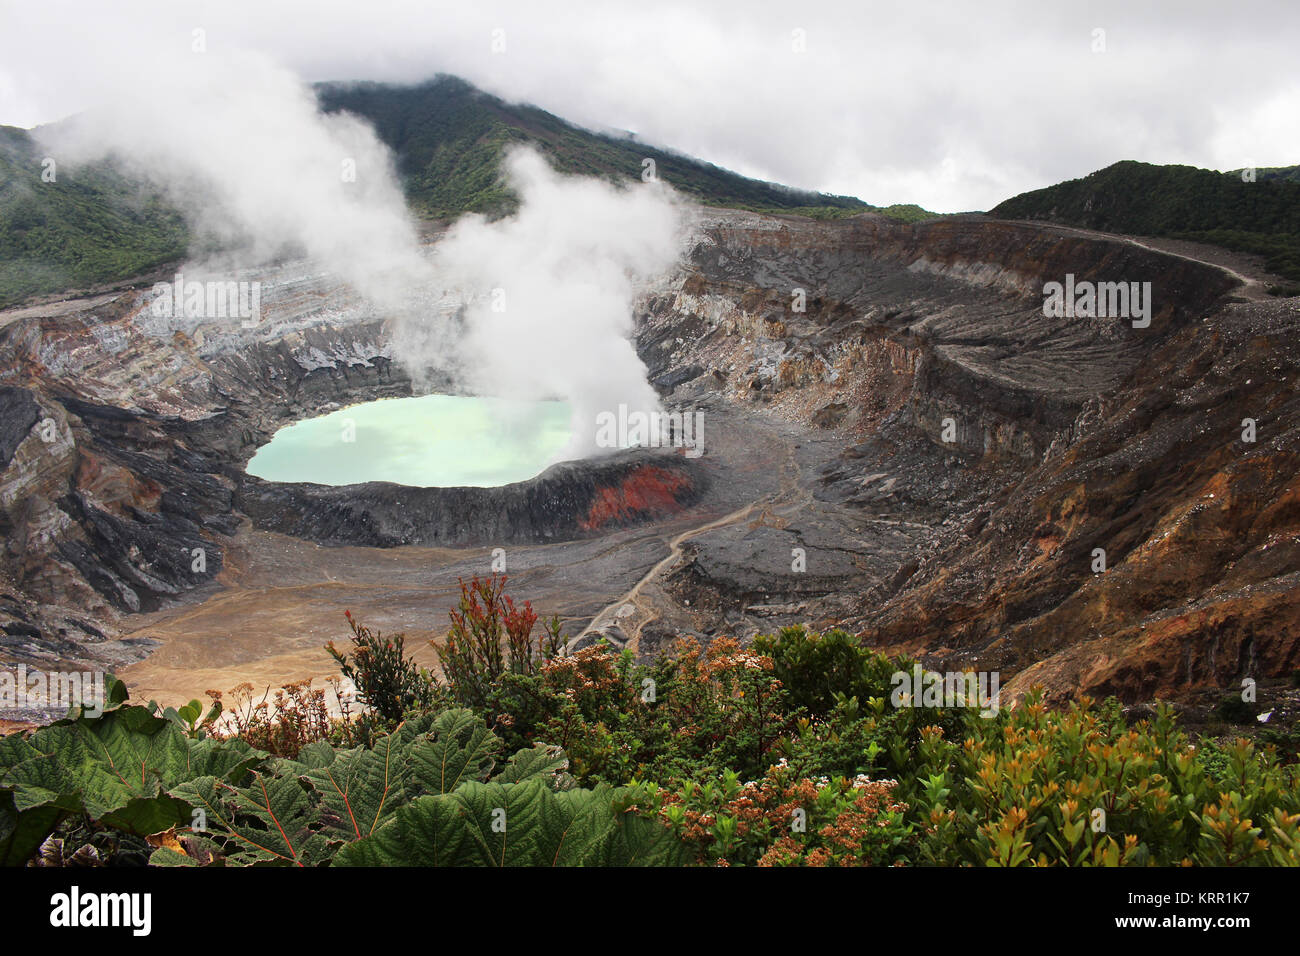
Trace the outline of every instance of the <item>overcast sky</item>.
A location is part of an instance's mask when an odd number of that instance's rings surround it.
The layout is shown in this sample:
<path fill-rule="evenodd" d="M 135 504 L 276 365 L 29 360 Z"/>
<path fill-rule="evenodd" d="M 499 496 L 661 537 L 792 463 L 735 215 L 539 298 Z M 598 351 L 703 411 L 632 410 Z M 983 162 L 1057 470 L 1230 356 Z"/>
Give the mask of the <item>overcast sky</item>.
<path fill-rule="evenodd" d="M 194 28 L 204 29 L 209 52 L 246 48 L 263 52 L 308 79 L 416 81 L 441 72 L 455 74 L 507 99 L 530 102 L 584 126 L 622 129 L 752 176 L 861 198 L 872 203 L 914 202 L 944 212 L 989 208 L 1004 198 L 1127 159 L 1222 168 L 1300 164 L 1300 4 L 1297 0 L 1057 3 L 1044 0 L 1021 2 L 816 2 L 617 0 L 571 3 L 381 0 L 0 0 L 0 123 L 27 126 L 58 119 L 111 95 L 124 58 L 146 61 L 159 46 L 190 46 Z"/>

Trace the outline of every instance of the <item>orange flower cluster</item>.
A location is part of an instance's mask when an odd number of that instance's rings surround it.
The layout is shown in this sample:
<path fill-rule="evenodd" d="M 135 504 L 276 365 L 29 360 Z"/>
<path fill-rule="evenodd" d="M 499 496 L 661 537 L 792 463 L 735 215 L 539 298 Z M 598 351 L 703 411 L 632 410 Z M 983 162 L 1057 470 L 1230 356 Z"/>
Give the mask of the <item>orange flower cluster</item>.
<path fill-rule="evenodd" d="M 694 805 L 708 791 L 695 786 L 664 794 L 660 814 L 687 842 L 695 844 L 702 858 L 718 855 L 714 863 L 728 863 L 727 856 L 737 861 L 748 852 L 751 861 L 761 866 L 805 865 L 810 866 L 846 866 L 879 865 L 891 862 L 889 852 L 906 831 L 901 819 L 908 807 L 894 798 L 896 780 L 869 780 L 863 776 L 820 783 L 809 778 L 789 779 L 782 760 L 760 781 L 746 782 L 711 808 Z M 734 832 L 728 837 L 730 847 L 720 846 L 718 821 L 734 820 Z M 815 817 L 825 818 L 831 813 L 830 821 L 816 828 Z"/>

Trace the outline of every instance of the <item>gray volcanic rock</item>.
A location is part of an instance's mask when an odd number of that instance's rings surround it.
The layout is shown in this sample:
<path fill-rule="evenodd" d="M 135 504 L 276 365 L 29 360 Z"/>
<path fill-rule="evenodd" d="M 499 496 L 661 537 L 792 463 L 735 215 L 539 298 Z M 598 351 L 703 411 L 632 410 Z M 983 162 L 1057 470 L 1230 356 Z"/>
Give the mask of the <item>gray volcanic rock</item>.
<path fill-rule="evenodd" d="M 722 212 L 705 220 L 688 268 L 675 279 L 673 290 L 657 290 L 645 300 L 647 319 L 638 332 L 638 346 L 656 381 L 670 382 L 711 371 L 722 376 L 726 389 L 770 401 L 783 391 L 830 384 L 829 394 L 846 395 L 849 382 L 861 380 L 864 363 L 885 376 L 885 391 L 894 391 L 893 379 L 905 380 L 904 410 L 909 423 L 938 436 L 944 418 L 954 418 L 957 447 L 983 455 L 987 451 L 1033 460 L 1059 437 L 1066 437 L 1086 400 L 1115 390 L 1148 352 L 1227 295 L 1235 280 L 1211 266 L 1104 239 L 1062 235 L 1043 228 L 963 216 L 910 225 L 871 215 L 833 223 Z M 1138 329 L 1120 318 L 1046 318 L 1042 313 L 1044 282 L 1063 281 L 1068 272 L 1079 281 L 1151 281 L 1154 306 L 1150 328 Z M 795 311 L 795 291 L 804 291 L 804 311 Z M 864 409 L 848 416 L 850 427 L 861 420 Z"/>
<path fill-rule="evenodd" d="M 690 458 L 636 449 L 597 461 L 557 463 L 532 480 L 496 487 L 415 488 L 380 482 L 335 487 L 306 483 L 273 483 L 245 475 L 240 486 L 237 505 L 258 527 L 329 544 L 351 544 L 384 547 L 407 545 L 441 547 L 565 540 L 669 515 L 695 502 L 707 487 L 708 477 Z"/>
<path fill-rule="evenodd" d="M 19 445 L 26 437 L 40 417 L 39 407 L 30 392 L 21 388 L 7 387 L 0 389 L 0 472 L 7 467 Z"/>
<path fill-rule="evenodd" d="M 1001 668 L 1019 690 L 1038 680 L 1059 696 L 1083 689 L 1133 698 L 1193 686 L 1232 687 L 1246 676 L 1287 674 L 1300 663 L 1299 516 L 1296 503 L 1299 360 L 1295 301 L 1233 301 L 1238 279 L 1217 267 L 1107 236 L 964 216 L 908 226 L 867 215 L 836 224 L 721 212 L 706 218 L 689 264 L 670 285 L 646 295 L 638 346 L 657 379 L 692 376 L 673 398 L 719 390 L 733 401 L 843 436 L 842 454 L 754 521 L 696 535 L 668 584 L 703 627 L 739 633 L 798 620 L 847 623 L 880 648 L 931 655 L 935 666 Z M 1053 318 L 1042 315 L 1043 287 L 1069 274 L 1079 281 L 1151 282 L 1154 306 L 1149 328 L 1124 318 Z M 789 570 L 791 549 L 806 545 L 807 571 Z M 1107 571 L 1091 571 L 1096 548 L 1106 549 Z M 1255 440 L 1242 439 L 1248 422 L 1264 429 Z M 807 309 L 793 307 L 800 289 Z"/>
<path fill-rule="evenodd" d="M 532 481 L 497 489 L 415 489 L 379 483 L 342 488 L 265 482 L 243 474 L 246 460 L 285 423 L 351 403 L 449 385 L 445 369 L 405 369 L 394 325 L 300 262 L 267 274 L 259 325 L 154 318 L 140 292 L 0 316 L 0 521 L 7 535 L 0 561 L 0 652 L 48 660 L 79 649 L 111 659 L 143 651 L 112 642 L 115 619 L 217 589 L 216 573 L 240 567 L 237 543 L 261 529 L 330 544 L 452 547 L 575 540 L 672 516 L 672 525 L 645 527 L 636 559 L 613 543 L 575 575 L 619 566 L 625 573 L 613 595 L 587 588 L 571 617 L 586 641 L 603 632 L 644 657 L 670 645 L 675 635 L 746 637 L 792 623 L 848 624 L 874 645 L 968 666 L 999 666 L 1006 680 L 1042 679 L 1058 694 L 1085 689 L 1135 696 L 1285 673 L 1300 664 L 1300 532 L 1296 307 L 1288 300 L 1228 304 L 1238 280 L 1215 266 L 1111 237 L 965 215 L 912 225 L 869 215 L 829 222 L 716 210 L 701 213 L 682 267 L 645 290 L 637 304 L 636 349 L 669 405 L 706 414 L 704 458 L 645 452 L 556 466 Z M 1124 318 L 1044 317 L 1043 286 L 1069 275 L 1080 281 L 1151 282 L 1154 308 L 1145 329 Z M 32 425 L 49 417 L 55 440 L 37 438 Z M 1096 547 L 1107 549 L 1107 571 L 1090 571 Z M 1258 441 L 1241 439 L 1244 419 L 1257 422 Z M 610 632 L 614 606 L 631 608 Z"/>

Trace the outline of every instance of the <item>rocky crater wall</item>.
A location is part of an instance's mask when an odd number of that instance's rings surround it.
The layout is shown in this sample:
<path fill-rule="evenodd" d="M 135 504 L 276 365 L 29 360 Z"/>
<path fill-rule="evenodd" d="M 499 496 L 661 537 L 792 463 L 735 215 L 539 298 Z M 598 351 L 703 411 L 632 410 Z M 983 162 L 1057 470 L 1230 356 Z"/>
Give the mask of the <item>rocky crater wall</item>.
<path fill-rule="evenodd" d="M 327 544 L 455 546 L 573 539 L 672 514 L 696 501 L 709 479 L 693 462 L 665 451 L 624 454 L 597 462 L 559 464 L 530 481 L 495 489 L 420 489 L 377 483 L 342 488 L 267 483 L 243 473 L 248 458 L 284 424 L 353 403 L 413 394 L 409 371 L 393 360 L 392 327 L 324 278 L 282 267 L 265 278 L 261 322 L 247 329 L 236 320 L 206 321 L 154 316 L 144 291 L 0 316 L 0 524 L 6 535 L 0 558 L 0 624 L 0 654 L 36 660 L 100 642 L 120 616 L 158 609 L 192 592 L 200 596 L 217 590 L 226 555 L 242 526 L 276 531 Z M 422 385 L 451 390 L 447 375 L 425 369 Z"/>
<path fill-rule="evenodd" d="M 943 419 L 952 419 L 958 448 L 1032 461 L 1069 434 L 1086 401 L 1114 391 L 1165 338 L 1198 319 L 1229 293 L 1236 282 L 1220 269 L 1117 241 L 1081 238 L 1034 226 L 964 216 L 910 225 L 871 215 L 827 223 L 729 213 L 705 219 L 687 265 L 670 286 L 646 296 L 639 347 L 658 383 L 670 389 L 709 374 L 721 388 L 763 403 L 786 405 L 810 422 L 819 408 L 799 408 L 798 390 L 844 395 L 852 382 L 872 379 L 872 392 L 889 391 L 893 401 L 880 414 L 896 413 L 936 441 L 943 440 Z M 1067 273 L 1082 281 L 1152 282 L 1151 326 L 1140 330 L 1120 318 L 1046 318 L 1042 313 L 1044 283 L 1064 281 Z M 864 434 L 879 426 L 880 416 L 863 417 L 859 406 L 848 420 Z M 823 416 L 838 421 L 836 408 Z"/>
<path fill-rule="evenodd" d="M 1300 665 L 1300 514 L 1297 510 L 1300 353 L 1295 300 L 1257 301 L 1233 294 L 1239 282 L 1214 265 L 1156 252 L 1120 238 L 1086 237 L 1056 228 L 963 217 L 907 226 L 868 216 L 831 224 L 722 213 L 706 224 L 682 274 L 645 298 L 638 345 L 662 388 L 679 396 L 709 392 L 844 436 L 846 450 L 811 493 L 823 512 L 871 543 L 872 572 L 859 574 L 858 595 L 811 597 L 795 616 L 757 623 L 768 628 L 800 619 L 846 623 L 879 648 L 923 655 L 933 666 L 999 669 L 1015 693 L 1042 682 L 1055 697 L 1085 692 L 1138 700 L 1201 688 L 1222 692 L 1243 680 L 1283 677 Z M 1042 315 L 1043 284 L 1075 280 L 1151 282 L 1155 308 L 1148 329 L 1123 319 L 1049 318 Z M 693 602 L 724 607 L 749 587 L 742 550 L 752 534 L 697 539 L 695 558 L 677 575 Z M 791 518 L 783 546 L 809 538 L 813 523 Z M 774 569 L 772 591 L 798 595 Z M 805 311 L 791 307 L 796 288 L 806 291 Z M 945 418 L 956 426 L 945 442 Z"/>
<path fill-rule="evenodd" d="M 1300 665 L 1296 429 L 1296 320 L 1288 305 L 1232 302 L 1235 279 L 1218 268 L 1116 239 L 1087 238 L 1051 227 L 958 217 L 910 226 L 870 215 L 832 223 L 713 210 L 701 216 L 683 266 L 641 296 L 635 344 L 661 394 L 684 408 L 721 404 L 792 426 L 779 461 L 754 466 L 792 476 L 744 521 L 694 536 L 663 580 L 662 600 L 677 602 L 660 630 L 745 634 L 794 622 L 846 623 L 874 645 L 1046 682 L 1057 693 L 1097 690 L 1132 697 L 1192 686 L 1221 686 L 1248 671 L 1277 675 Z M 324 277 L 290 265 L 269 276 L 258 326 L 154 320 L 138 293 L 0 316 L 0 629 L 0 656 L 37 659 L 113 644 L 106 621 L 216 590 L 230 543 L 249 526 L 332 544 L 449 546 L 558 541 L 672 515 L 692 505 L 724 471 L 665 453 L 635 452 L 584 465 L 560 464 L 532 481 L 497 489 L 403 489 L 378 483 L 344 488 L 263 482 L 243 474 L 244 462 L 281 424 L 353 402 L 411 394 L 414 385 L 393 352 L 393 327 Z M 1075 280 L 1151 282 L 1155 307 L 1147 329 L 1122 318 L 1047 318 L 1041 313 L 1044 283 Z M 816 573 L 790 576 L 791 546 L 807 549 Z M 1244 417 L 1259 421 L 1261 440 L 1247 447 L 1239 440 Z M 1104 575 L 1089 570 L 1095 547 L 1109 556 Z"/>

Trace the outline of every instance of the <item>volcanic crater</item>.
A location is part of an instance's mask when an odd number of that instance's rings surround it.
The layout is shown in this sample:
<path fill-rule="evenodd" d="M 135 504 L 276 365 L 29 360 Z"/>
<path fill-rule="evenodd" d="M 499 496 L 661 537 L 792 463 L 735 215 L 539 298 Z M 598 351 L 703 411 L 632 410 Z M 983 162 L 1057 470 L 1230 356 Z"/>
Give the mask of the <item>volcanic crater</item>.
<path fill-rule="evenodd" d="M 667 407 L 704 415 L 703 456 L 652 448 L 552 466 L 534 479 L 494 488 L 417 488 L 378 482 L 344 486 L 267 482 L 245 473 L 247 459 L 283 425 L 354 403 L 415 394 L 416 384 L 395 356 L 394 322 L 301 261 L 262 271 L 262 319 L 255 325 L 155 317 L 148 308 L 149 285 L 0 312 L 0 657 L 15 664 L 115 669 L 141 698 L 185 699 L 247 680 L 260 687 L 332 672 L 323 644 L 340 636 L 345 608 L 368 625 L 405 632 L 423 664 L 435 659 L 421 638 L 440 638 L 461 577 L 487 573 L 503 552 L 512 594 L 561 619 L 573 648 L 603 637 L 646 657 L 677 636 L 748 638 L 784 625 L 847 626 L 875 646 L 953 665 L 1000 669 L 1010 693 L 1041 682 L 1055 695 L 1110 692 L 1130 701 L 1227 685 L 1245 673 L 1276 677 L 1300 665 L 1300 489 L 1296 486 L 1300 307 L 1263 296 L 1254 263 L 1217 264 L 1122 237 L 968 215 L 909 225 L 872 214 L 832 222 L 714 210 L 699 215 L 680 267 L 638 298 L 636 347 Z M 1064 278 L 1151 281 L 1155 307 L 1146 329 L 1119 318 L 1044 317 L 1042 288 Z M 1242 443 L 1242 419 L 1258 420 L 1258 441 Z M 434 376 L 418 388 L 454 392 L 454 383 Z M 1106 550 L 1107 571 L 1092 571 L 1095 548 Z"/>

